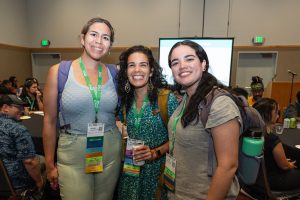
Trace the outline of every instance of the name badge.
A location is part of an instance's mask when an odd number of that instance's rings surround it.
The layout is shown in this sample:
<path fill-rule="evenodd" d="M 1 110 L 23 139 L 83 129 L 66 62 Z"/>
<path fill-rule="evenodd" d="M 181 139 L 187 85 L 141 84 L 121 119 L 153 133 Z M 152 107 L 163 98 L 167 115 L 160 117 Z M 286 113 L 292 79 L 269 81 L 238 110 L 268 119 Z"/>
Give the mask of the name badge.
<path fill-rule="evenodd" d="M 104 124 L 102 123 L 88 123 L 88 126 L 87 137 L 91 137 L 104 136 Z"/>
<path fill-rule="evenodd" d="M 87 138 L 86 154 L 85 159 L 85 172 L 87 173 L 102 172 L 103 170 L 103 150 L 104 130 L 104 124 L 102 123 L 88 123 Z"/>
<path fill-rule="evenodd" d="M 176 159 L 169 154 L 167 152 L 166 157 L 166 162 L 164 172 L 164 184 L 169 191 L 174 192 L 175 190 L 175 186 L 176 168 Z"/>

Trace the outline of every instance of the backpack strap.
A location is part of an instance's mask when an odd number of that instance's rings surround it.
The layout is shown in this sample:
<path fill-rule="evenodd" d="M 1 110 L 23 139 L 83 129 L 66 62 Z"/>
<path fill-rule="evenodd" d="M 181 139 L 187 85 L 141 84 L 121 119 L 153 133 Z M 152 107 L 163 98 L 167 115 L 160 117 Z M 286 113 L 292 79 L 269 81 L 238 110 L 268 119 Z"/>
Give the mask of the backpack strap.
<path fill-rule="evenodd" d="M 113 82 L 115 86 L 115 87 L 117 91 L 117 78 L 118 70 L 116 66 L 117 65 L 111 64 L 106 64 L 106 66 L 110 72 L 111 75 L 113 79 Z"/>
<path fill-rule="evenodd" d="M 63 126 L 65 121 L 64 116 L 62 110 L 62 103 L 61 101 L 62 93 L 64 89 L 66 82 L 68 78 L 69 71 L 72 63 L 72 61 L 61 61 L 59 65 L 58 72 L 58 81 L 57 85 L 58 95 L 57 100 L 58 114 L 62 116 L 62 122 L 58 121 L 58 127 L 60 127 L 63 123 Z"/>
<path fill-rule="evenodd" d="M 58 94 L 58 107 L 60 110 L 60 102 L 61 96 L 65 86 L 68 76 L 72 61 L 61 61 L 59 65 L 58 72 L 58 82 L 57 86 Z"/>
<path fill-rule="evenodd" d="M 106 64 L 106 66 L 109 70 L 111 74 L 113 81 L 116 91 L 118 91 L 118 80 L 117 82 L 118 69 L 116 65 L 114 64 Z M 118 98 L 117 110 L 119 110 L 119 109 L 121 105 L 121 99 L 119 95 Z"/>
<path fill-rule="evenodd" d="M 167 128 L 169 118 L 168 113 L 168 97 L 171 91 L 167 89 L 164 89 L 164 88 L 160 90 L 158 97 L 158 105 L 161 117 L 162 118 L 166 128 Z"/>
<path fill-rule="evenodd" d="M 200 119 L 206 132 L 207 132 L 209 136 L 208 139 L 208 176 L 212 176 L 213 175 L 213 171 L 216 167 L 217 165 L 217 161 L 215 155 L 214 147 L 213 144 L 213 140 L 210 129 L 205 129 L 208 118 L 209 113 L 213 102 L 217 97 L 225 95 L 222 89 L 214 87 L 211 92 L 208 93 L 205 98 L 206 100 L 207 101 L 202 101 L 199 106 L 200 115 Z"/>

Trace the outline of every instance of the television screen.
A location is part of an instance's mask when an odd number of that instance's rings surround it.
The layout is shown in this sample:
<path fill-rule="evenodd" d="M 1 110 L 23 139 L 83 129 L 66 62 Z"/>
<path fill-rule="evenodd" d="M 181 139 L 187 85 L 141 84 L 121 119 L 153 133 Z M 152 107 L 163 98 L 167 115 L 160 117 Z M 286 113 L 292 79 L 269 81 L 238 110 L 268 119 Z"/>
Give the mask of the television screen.
<path fill-rule="evenodd" d="M 191 40 L 198 43 L 203 47 L 206 52 L 208 56 L 210 66 L 208 71 L 217 78 L 219 82 L 226 86 L 230 86 L 231 72 L 232 55 L 233 51 L 233 46 L 234 38 L 159 38 L 159 64 L 163 69 L 163 73 L 167 81 L 172 86 L 174 82 L 171 70 L 168 65 L 168 55 L 171 48 L 176 42 L 186 40 Z"/>

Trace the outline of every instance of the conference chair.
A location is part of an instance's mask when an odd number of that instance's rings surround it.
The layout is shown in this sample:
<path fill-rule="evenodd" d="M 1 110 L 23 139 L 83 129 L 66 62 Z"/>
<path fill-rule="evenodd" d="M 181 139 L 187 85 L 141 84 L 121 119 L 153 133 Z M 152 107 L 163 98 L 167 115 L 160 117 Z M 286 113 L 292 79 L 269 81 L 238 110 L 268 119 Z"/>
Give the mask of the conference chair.
<path fill-rule="evenodd" d="M 298 189 L 285 191 L 271 190 L 270 185 L 268 179 L 266 167 L 264 158 L 263 160 L 262 158 L 259 175 L 255 185 L 251 186 L 242 186 L 241 191 L 242 194 L 247 195 L 248 199 L 255 200 L 260 200 L 264 199 L 269 200 L 286 200 L 300 198 L 300 188 Z"/>
<path fill-rule="evenodd" d="M 8 200 L 6 199 L 12 200 L 17 199 L 17 196 L 12 184 L 11 180 L 9 176 L 2 160 L 0 160 L 0 186 L 1 184 L 0 191 L 0 200 Z"/>

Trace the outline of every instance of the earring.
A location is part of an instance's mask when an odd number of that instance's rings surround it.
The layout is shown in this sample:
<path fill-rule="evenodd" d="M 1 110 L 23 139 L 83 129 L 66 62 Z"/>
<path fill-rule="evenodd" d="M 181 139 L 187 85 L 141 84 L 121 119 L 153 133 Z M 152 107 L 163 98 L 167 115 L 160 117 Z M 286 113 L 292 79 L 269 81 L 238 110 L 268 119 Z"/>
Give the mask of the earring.
<path fill-rule="evenodd" d="M 126 84 L 125 85 L 125 92 L 128 93 L 130 92 L 131 88 L 129 81 L 127 80 Z"/>
<path fill-rule="evenodd" d="M 149 81 L 148 85 L 149 91 L 152 91 L 154 87 L 150 78 Z"/>
<path fill-rule="evenodd" d="M 108 56 L 112 53 L 109 51 L 108 54 Z"/>

